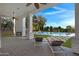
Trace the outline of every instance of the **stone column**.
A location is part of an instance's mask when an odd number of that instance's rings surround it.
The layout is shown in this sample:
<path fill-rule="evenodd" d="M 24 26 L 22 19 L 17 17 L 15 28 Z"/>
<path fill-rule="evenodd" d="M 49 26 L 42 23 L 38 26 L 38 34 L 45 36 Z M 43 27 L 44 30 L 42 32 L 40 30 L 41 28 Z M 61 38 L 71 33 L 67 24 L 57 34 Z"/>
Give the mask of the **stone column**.
<path fill-rule="evenodd" d="M 76 4 L 75 5 L 75 31 L 76 39 L 78 39 L 79 41 L 79 3 L 78 3 Z"/>
<path fill-rule="evenodd" d="M 33 25 L 32 16 L 34 15 L 30 14 L 29 15 L 29 39 L 33 39 Z"/>
<path fill-rule="evenodd" d="M 1 17 L 0 19 L 0 49 L 1 47 Z"/>
<path fill-rule="evenodd" d="M 23 26 L 22 35 L 23 37 L 26 36 L 26 22 L 25 24 L 26 18 L 23 18 L 23 22 L 22 20 L 23 24 L 22 28 Z"/>
<path fill-rule="evenodd" d="M 79 3 L 75 4 L 75 37 L 76 38 L 72 39 L 72 51 L 79 54 Z"/>
<path fill-rule="evenodd" d="M 13 32 L 14 36 L 16 36 L 15 25 L 15 21 L 17 20 L 13 19 L 14 26 L 13 27 Z"/>

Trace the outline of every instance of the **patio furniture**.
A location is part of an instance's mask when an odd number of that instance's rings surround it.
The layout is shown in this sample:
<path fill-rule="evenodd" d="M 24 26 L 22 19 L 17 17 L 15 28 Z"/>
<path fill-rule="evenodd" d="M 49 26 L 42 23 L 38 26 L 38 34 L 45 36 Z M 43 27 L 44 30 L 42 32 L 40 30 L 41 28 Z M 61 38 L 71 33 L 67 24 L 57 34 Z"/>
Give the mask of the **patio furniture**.
<path fill-rule="evenodd" d="M 60 40 L 55 40 L 51 38 L 50 39 L 49 37 L 48 42 L 51 46 L 61 46 L 64 42 Z"/>
<path fill-rule="evenodd" d="M 63 42 L 64 41 L 52 41 L 51 45 L 54 46 L 61 46 Z"/>
<path fill-rule="evenodd" d="M 64 55 L 63 49 L 61 45 L 64 43 L 64 42 L 59 39 L 57 39 L 54 37 L 55 38 L 51 37 L 53 38 L 49 37 L 47 38 L 48 44 L 54 56 L 55 54 Z"/>

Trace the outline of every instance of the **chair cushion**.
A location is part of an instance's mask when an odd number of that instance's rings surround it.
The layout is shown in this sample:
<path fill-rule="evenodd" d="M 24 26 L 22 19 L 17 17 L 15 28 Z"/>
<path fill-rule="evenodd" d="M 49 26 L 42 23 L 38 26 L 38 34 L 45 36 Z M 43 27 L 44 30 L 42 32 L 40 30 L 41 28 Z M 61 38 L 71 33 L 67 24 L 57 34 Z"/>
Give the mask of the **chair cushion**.
<path fill-rule="evenodd" d="M 58 46 L 62 45 L 63 41 L 52 41 L 51 44 L 53 46 Z"/>

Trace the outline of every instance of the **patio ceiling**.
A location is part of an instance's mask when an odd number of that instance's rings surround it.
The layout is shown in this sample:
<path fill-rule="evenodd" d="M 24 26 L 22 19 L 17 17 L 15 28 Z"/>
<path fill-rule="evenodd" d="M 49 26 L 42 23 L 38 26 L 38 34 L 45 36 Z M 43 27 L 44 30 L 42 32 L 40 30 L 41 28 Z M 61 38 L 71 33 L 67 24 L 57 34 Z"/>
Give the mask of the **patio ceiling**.
<path fill-rule="evenodd" d="M 24 6 L 27 4 L 23 3 L 9 3 L 11 4 L 7 3 L 3 3 L 5 4 L 0 4 L 0 15 L 3 16 L 7 16 L 12 17 L 13 16 L 13 12 L 15 12 L 15 16 L 18 17 L 20 17 L 23 13 L 27 12 L 26 13 L 29 11 L 34 10 L 34 8 L 31 4 L 29 7 Z"/>
<path fill-rule="evenodd" d="M 25 17 L 23 16 L 28 15 L 26 14 L 30 12 L 31 13 L 35 13 L 45 8 L 46 8 L 57 5 L 57 3 L 49 3 L 43 6 L 41 5 L 39 9 L 36 9 L 33 4 L 29 5 L 30 6 L 26 6 L 26 3 L 0 3 L 0 16 L 5 16 L 12 17 L 13 16 L 13 12 L 15 12 L 15 16 L 18 17 L 23 17 L 21 16 Z"/>

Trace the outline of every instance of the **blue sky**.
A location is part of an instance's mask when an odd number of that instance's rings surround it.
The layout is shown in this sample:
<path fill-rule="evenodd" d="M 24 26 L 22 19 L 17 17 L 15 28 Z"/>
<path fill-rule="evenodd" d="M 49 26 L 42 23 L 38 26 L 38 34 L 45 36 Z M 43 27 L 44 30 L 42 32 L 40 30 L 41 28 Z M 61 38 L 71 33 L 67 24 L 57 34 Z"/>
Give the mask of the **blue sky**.
<path fill-rule="evenodd" d="M 73 28 L 75 25 L 75 4 L 73 3 L 62 3 L 64 4 L 60 4 L 56 6 L 49 8 L 43 10 L 35 14 L 35 15 L 39 16 L 37 15 L 40 15 L 46 18 L 47 19 L 46 26 L 51 26 L 56 27 L 60 26 L 64 28 L 68 25 L 71 25 Z"/>

